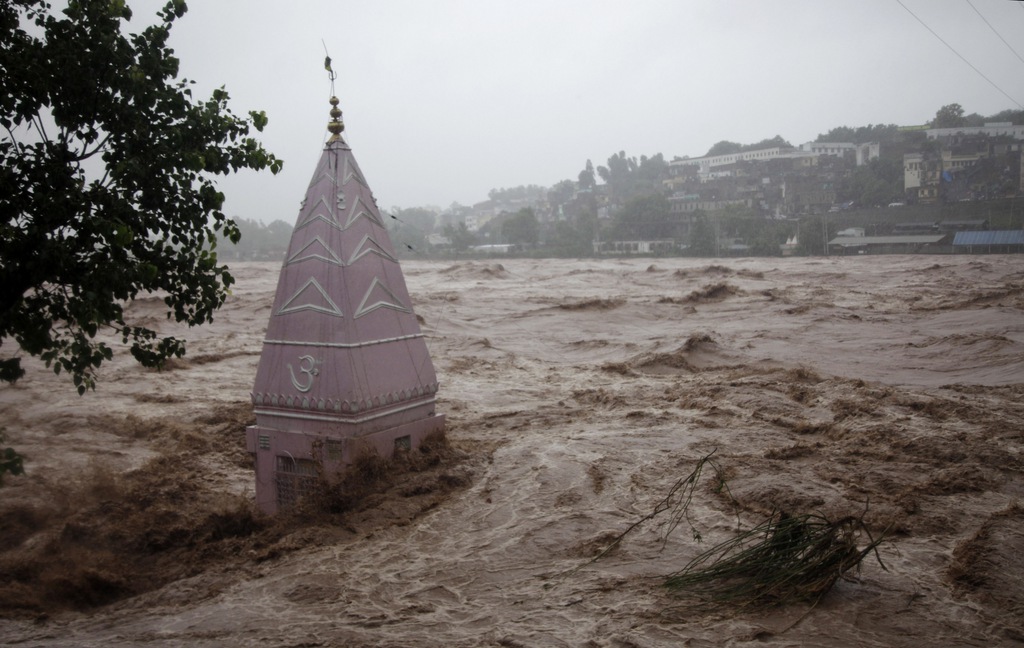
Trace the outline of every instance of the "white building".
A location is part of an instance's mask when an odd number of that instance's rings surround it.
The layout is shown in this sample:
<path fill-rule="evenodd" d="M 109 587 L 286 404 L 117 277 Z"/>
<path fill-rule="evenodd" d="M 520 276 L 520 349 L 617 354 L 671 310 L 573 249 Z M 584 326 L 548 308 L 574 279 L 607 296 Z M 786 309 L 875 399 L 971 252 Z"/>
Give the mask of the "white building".
<path fill-rule="evenodd" d="M 926 130 L 927 139 L 935 139 L 949 137 L 959 135 L 976 135 L 999 136 L 1008 136 L 1015 139 L 1024 139 L 1024 125 L 1014 125 L 1010 122 L 994 122 L 984 124 L 984 126 L 978 127 L 936 128 Z"/>
<path fill-rule="evenodd" d="M 858 145 L 844 142 L 809 142 L 801 145 L 800 150 L 821 155 L 829 155 L 844 156 L 849 153 L 855 156 L 857 166 L 863 166 L 871 160 L 880 157 L 880 144 L 876 142 L 867 143 Z"/>
<path fill-rule="evenodd" d="M 777 147 L 741 152 L 730 154 L 675 160 L 669 163 L 670 173 L 673 168 L 680 168 L 684 166 L 697 166 L 699 177 L 702 183 L 712 179 L 733 175 L 731 171 L 722 168 L 743 161 L 766 161 L 774 159 L 816 158 L 818 154 L 797 149 Z"/>

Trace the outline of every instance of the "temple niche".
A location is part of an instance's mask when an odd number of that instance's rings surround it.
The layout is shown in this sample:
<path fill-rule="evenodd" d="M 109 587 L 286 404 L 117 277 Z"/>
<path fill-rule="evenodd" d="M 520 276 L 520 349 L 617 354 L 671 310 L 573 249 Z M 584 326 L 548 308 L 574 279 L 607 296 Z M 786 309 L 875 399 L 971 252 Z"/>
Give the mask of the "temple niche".
<path fill-rule="evenodd" d="M 247 449 L 255 456 L 257 506 L 269 514 L 293 503 L 317 486 L 319 474 L 339 475 L 362 451 L 388 456 L 397 448 L 415 449 L 426 435 L 444 428 L 444 416 L 435 413 L 436 374 L 413 308 L 399 262 L 368 184 L 342 134 L 344 128 L 337 98 L 332 96 L 328 139 L 304 197 L 279 279 L 252 395 L 257 424 L 246 428 Z"/>

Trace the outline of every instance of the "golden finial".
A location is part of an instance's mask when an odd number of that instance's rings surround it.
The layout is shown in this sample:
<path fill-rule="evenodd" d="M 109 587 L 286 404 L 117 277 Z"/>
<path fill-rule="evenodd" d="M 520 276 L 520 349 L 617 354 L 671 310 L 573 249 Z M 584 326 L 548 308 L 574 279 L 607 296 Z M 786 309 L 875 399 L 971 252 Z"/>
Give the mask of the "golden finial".
<path fill-rule="evenodd" d="M 343 120 L 341 120 L 342 112 L 338 107 L 339 101 L 336 96 L 332 96 L 330 100 L 332 107 L 330 111 L 331 120 L 328 124 L 327 129 L 333 135 L 328 142 L 332 142 L 340 139 L 340 135 L 344 128 Z"/>

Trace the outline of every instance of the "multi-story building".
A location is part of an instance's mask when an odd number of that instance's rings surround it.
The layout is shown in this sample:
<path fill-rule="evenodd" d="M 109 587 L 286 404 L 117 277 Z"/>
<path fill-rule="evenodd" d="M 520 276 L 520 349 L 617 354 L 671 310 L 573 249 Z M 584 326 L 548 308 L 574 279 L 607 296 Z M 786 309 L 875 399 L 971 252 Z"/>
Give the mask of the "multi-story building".
<path fill-rule="evenodd" d="M 747 151 L 729 154 L 674 160 L 668 164 L 670 177 L 687 176 L 692 175 L 692 171 L 686 167 L 697 167 L 697 175 L 702 182 L 735 175 L 735 164 L 746 161 L 763 162 L 778 159 L 802 159 L 808 162 L 820 154 L 793 148 L 773 147 L 772 148 Z"/>
<path fill-rule="evenodd" d="M 785 212 L 792 215 L 808 212 L 821 212 L 829 208 L 836 200 L 835 182 L 826 176 L 816 175 L 794 175 L 785 178 L 782 187 L 782 196 Z"/>
<path fill-rule="evenodd" d="M 1024 172 L 1019 171 L 1012 177 L 1006 175 L 1021 167 L 1021 157 L 1024 152 L 1024 141 L 1009 138 L 1007 131 L 1014 127 L 1008 125 L 1000 130 L 996 139 L 984 134 L 959 132 L 944 135 L 939 149 L 904 154 L 904 188 L 909 198 L 925 204 L 944 201 L 966 200 L 1018 192 L 1024 187 Z M 956 129 L 931 129 L 949 132 Z"/>

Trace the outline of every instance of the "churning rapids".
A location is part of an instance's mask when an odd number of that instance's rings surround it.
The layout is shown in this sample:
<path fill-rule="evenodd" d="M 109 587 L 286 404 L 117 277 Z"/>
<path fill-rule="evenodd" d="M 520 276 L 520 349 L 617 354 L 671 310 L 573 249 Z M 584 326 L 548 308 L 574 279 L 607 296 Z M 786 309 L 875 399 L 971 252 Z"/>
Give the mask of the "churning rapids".
<path fill-rule="evenodd" d="M 448 448 L 435 461 L 416 466 L 345 512 L 304 521 L 269 522 L 247 512 L 254 480 L 242 433 L 252 418 L 249 397 L 278 274 L 277 264 L 237 264 L 234 292 L 211 326 L 179 332 L 161 317 L 158 298 L 133 303 L 130 316 L 190 340 L 189 355 L 160 372 L 142 369 L 123 352 L 102 369 L 98 390 L 79 398 L 65 378 L 35 367 L 21 383 L 0 389 L 0 416 L 9 444 L 27 456 L 27 476 L 8 479 L 0 492 L 0 637 L 16 646 L 723 646 L 755 641 L 777 646 L 990 646 L 1024 642 L 1024 437 L 1024 255 L 1008 256 L 881 256 L 817 259 L 700 260 L 694 259 L 407 261 L 402 266 L 441 382 L 438 410 L 448 415 Z M 663 578 L 709 547 L 775 512 L 862 516 L 876 534 L 888 529 L 877 560 L 872 555 L 813 606 L 800 603 L 769 609 L 691 609 L 661 586 Z M 674 483 L 713 450 L 734 502 L 707 484 L 697 489 L 689 512 L 699 543 L 686 523 L 670 534 L 657 517 L 628 535 L 615 551 L 587 564 L 610 540 L 650 512 Z"/>

